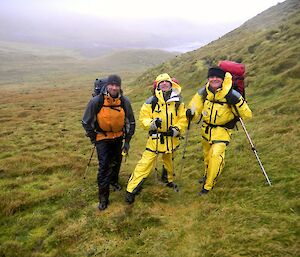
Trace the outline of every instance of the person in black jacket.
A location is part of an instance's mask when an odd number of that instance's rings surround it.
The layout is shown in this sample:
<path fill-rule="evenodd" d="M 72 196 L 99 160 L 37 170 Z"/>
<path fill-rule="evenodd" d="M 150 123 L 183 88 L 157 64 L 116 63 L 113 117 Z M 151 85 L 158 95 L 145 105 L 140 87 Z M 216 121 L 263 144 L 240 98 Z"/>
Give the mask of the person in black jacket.
<path fill-rule="evenodd" d="M 99 192 L 99 210 L 103 210 L 106 209 L 109 203 L 109 191 L 110 183 L 116 190 L 121 190 L 121 186 L 118 182 L 119 173 L 122 160 L 122 150 L 127 154 L 130 147 L 130 141 L 135 131 L 135 120 L 133 111 L 129 99 L 123 95 L 121 88 L 121 78 L 117 75 L 110 75 L 107 80 L 106 89 L 100 94 L 95 96 L 89 101 L 82 119 L 82 125 L 86 132 L 86 136 L 90 138 L 91 142 L 96 146 L 99 164 L 98 174 L 97 177 Z"/>

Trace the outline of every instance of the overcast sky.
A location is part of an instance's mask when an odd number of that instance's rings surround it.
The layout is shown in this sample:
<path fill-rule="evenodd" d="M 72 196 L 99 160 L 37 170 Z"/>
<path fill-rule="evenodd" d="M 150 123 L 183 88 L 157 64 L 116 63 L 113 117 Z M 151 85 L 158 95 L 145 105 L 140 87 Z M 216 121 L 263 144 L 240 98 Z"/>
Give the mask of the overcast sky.
<path fill-rule="evenodd" d="M 46 12 L 52 11 L 59 12 L 69 12 L 77 14 L 84 14 L 101 17 L 111 17 L 116 19 L 121 18 L 133 18 L 137 19 L 152 18 L 172 18 L 177 17 L 196 22 L 202 23 L 212 19 L 217 22 L 224 22 L 228 23 L 235 22 L 241 22 L 245 21 L 259 13 L 283 0 L 202 0 L 150 0 L 146 1 L 140 0 L 0 0 L 0 7 L 5 8 L 23 8 L 26 12 L 29 8 L 33 11 Z"/>
<path fill-rule="evenodd" d="M 185 51 L 197 48 L 217 38 L 238 27 L 246 21 L 283 0 L 152 0 L 145 1 L 140 0 L 0 0 L 0 40 L 46 43 L 54 45 L 84 47 L 90 44 L 103 46 L 107 45 L 117 47 L 141 47 L 167 49 L 173 51 Z"/>

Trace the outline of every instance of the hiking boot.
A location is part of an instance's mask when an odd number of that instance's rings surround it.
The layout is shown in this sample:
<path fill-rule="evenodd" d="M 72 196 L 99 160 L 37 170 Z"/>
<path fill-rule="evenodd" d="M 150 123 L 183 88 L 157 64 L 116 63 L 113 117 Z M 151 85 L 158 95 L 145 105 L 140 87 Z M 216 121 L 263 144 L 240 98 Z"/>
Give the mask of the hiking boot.
<path fill-rule="evenodd" d="M 120 185 L 117 181 L 116 183 L 112 183 L 111 186 L 114 192 L 115 191 L 121 191 L 122 189 L 121 183 Z"/>
<path fill-rule="evenodd" d="M 131 193 L 127 191 L 126 190 L 125 201 L 126 202 L 129 204 L 132 204 L 135 200 L 135 194 Z"/>
<path fill-rule="evenodd" d="M 101 196 L 100 201 L 100 202 L 98 206 L 98 209 L 101 211 L 105 210 L 108 206 L 109 202 L 109 200 L 105 198 L 102 198 Z"/>
<path fill-rule="evenodd" d="M 201 188 L 203 189 L 199 192 L 199 196 L 205 195 L 209 193 L 209 190 L 206 190 L 205 188 Z"/>
<path fill-rule="evenodd" d="M 206 176 L 204 176 L 197 181 L 201 184 L 203 183 L 204 185 L 206 181 Z"/>
<path fill-rule="evenodd" d="M 172 182 L 168 182 L 167 184 L 166 182 L 166 186 L 174 189 L 174 191 L 179 192 L 179 188 L 176 184 Z"/>

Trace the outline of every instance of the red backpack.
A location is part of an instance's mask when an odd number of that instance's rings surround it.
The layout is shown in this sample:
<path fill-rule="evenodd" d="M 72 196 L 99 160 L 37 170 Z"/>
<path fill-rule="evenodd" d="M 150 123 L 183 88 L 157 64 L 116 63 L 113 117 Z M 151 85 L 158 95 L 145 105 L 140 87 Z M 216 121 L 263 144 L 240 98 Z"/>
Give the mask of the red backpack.
<path fill-rule="evenodd" d="M 245 65 L 241 63 L 237 63 L 232 61 L 226 60 L 222 61 L 220 61 L 218 66 L 226 72 L 227 72 L 231 73 L 232 77 L 233 85 L 233 89 L 235 89 L 237 91 L 245 98 L 245 86 L 244 82 L 245 76 Z"/>

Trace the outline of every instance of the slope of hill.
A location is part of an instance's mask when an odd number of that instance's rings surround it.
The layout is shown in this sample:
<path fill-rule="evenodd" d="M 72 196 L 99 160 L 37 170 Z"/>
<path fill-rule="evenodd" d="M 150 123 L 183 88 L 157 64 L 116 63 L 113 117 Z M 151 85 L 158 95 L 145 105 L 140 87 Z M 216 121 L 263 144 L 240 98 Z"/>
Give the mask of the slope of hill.
<path fill-rule="evenodd" d="M 146 88 L 159 73 L 167 72 L 181 80 L 186 103 L 205 80 L 208 66 L 224 58 L 243 61 L 247 65 L 248 77 L 247 99 L 255 117 L 247 123 L 247 127 L 273 184 L 272 188 L 267 185 L 242 130 L 236 132 L 227 152 L 225 168 L 212 192 L 203 198 L 196 194 L 201 189 L 197 179 L 202 175 L 203 167 L 198 125 L 193 124 L 190 133 L 182 177 L 176 181 L 182 190 L 176 193 L 155 180 L 155 176 L 149 177 L 141 194 L 137 196 L 135 206 L 128 206 L 123 202 L 125 192 L 111 192 L 110 205 L 106 212 L 97 211 L 97 192 L 96 183 L 97 161 L 93 159 L 85 181 L 83 177 L 92 147 L 84 136 L 80 123 L 82 112 L 90 97 L 90 90 L 81 86 L 86 78 L 82 77 L 59 81 L 56 87 L 51 84 L 44 88 L 1 89 L 0 116 L 2 125 L 0 129 L 0 256 L 159 256 L 218 256 L 222 257 L 241 256 L 299 256 L 299 157 L 299 62 L 294 62 L 299 59 L 299 1 L 289 0 L 264 12 L 234 31 L 198 50 L 182 55 L 146 72 L 126 88 L 132 102 L 137 119 L 140 107 L 150 93 Z M 144 150 L 147 133 L 138 126 L 132 142 L 128 159 L 123 161 L 120 180 L 124 186 Z M 175 166 L 177 175 L 182 163 L 182 148 L 175 157 Z"/>
<path fill-rule="evenodd" d="M 49 79 L 54 76 L 66 76 L 90 75 L 94 78 L 95 74 L 116 72 L 120 73 L 131 72 L 136 74 L 170 59 L 175 56 L 175 53 L 153 49 L 138 49 L 112 50 L 104 55 L 87 58 L 84 57 L 74 51 L 56 48 L 46 48 L 41 46 L 26 44 L 0 41 L 0 57 L 1 61 L 0 66 L 0 83 L 4 84 L 8 82 L 27 82 L 37 80 L 42 80 Z"/>

